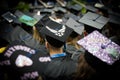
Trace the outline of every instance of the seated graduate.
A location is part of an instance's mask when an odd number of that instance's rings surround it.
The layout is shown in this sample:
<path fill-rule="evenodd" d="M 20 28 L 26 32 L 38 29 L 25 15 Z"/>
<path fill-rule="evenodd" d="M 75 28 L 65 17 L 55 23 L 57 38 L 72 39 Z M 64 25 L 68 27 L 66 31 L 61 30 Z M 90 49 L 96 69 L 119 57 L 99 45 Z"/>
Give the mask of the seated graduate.
<path fill-rule="evenodd" d="M 87 80 L 86 78 L 88 77 L 88 80 L 104 79 L 118 79 L 119 77 L 119 75 L 118 75 L 120 72 L 119 70 L 120 68 L 118 68 L 119 66 L 120 50 L 120 46 L 106 37 L 101 34 L 101 33 L 97 31 L 94 31 L 82 39 L 78 41 L 78 45 L 79 44 L 85 48 L 86 50 L 85 54 L 82 54 L 79 59 L 78 62 L 79 60 L 78 67 L 80 68 L 76 68 L 79 70 L 77 70 L 78 72 L 77 76 L 75 80 Z M 82 74 L 84 75 L 81 75 Z"/>
<path fill-rule="evenodd" d="M 109 27 L 111 27 L 107 29 L 109 29 L 109 34 L 108 32 L 109 36 L 108 35 L 109 38 L 110 39 L 117 44 L 120 45 L 120 25 L 112 23 L 109 23 Z"/>
<path fill-rule="evenodd" d="M 10 12 L 7 12 L 2 15 L 3 18 L 1 22 L 0 23 L 2 27 L 1 27 L 0 31 L 3 35 L 0 36 L 2 37 L 7 40 L 7 41 L 11 43 L 11 42 L 16 40 L 24 42 L 26 44 L 35 48 L 39 48 L 40 46 L 39 42 L 40 43 L 44 42 L 39 40 L 38 42 L 38 39 L 36 35 L 37 31 L 36 33 L 35 27 L 33 27 L 36 22 L 35 19 L 36 21 L 36 19 L 25 14 L 19 11 L 16 11 L 14 14 Z"/>
<path fill-rule="evenodd" d="M 18 26 L 14 28 L 6 23 L 6 26 L 5 23 L 1 23 L 3 27 L 0 28 L 0 34 L 1 32 L 0 37 L 0 68 L 2 71 L 0 74 L 2 75 L 7 74 L 7 76 L 5 76 L 5 79 L 10 80 L 38 80 L 39 76 L 40 78 L 42 74 L 45 68 L 45 67 L 44 63 L 49 62 L 51 60 L 48 54 L 47 56 L 46 54 L 43 50 L 42 48 L 42 53 L 40 49 L 38 49 L 37 45 L 33 45 L 37 43 L 34 43 L 31 42 L 36 40 L 33 40 L 32 35 L 30 38 L 30 35 L 24 31 L 21 27 Z M 38 64 L 39 63 L 41 64 Z"/>
<path fill-rule="evenodd" d="M 0 66 L 4 74 L 5 72 L 7 80 L 41 80 L 44 70 L 47 66 L 46 63 L 52 60 L 50 59 L 49 55 L 46 55 L 43 51 L 36 49 L 30 47 L 21 42 L 17 41 L 14 42 L 10 44 L 9 45 L 7 44 L 5 45 L 8 45 L 4 50 L 2 50 L 2 53 L 0 55 Z"/>
<path fill-rule="evenodd" d="M 69 54 L 62 49 L 64 49 L 64 45 L 66 41 L 67 38 L 73 30 L 70 28 L 66 26 L 60 24 L 53 21 L 49 21 L 40 31 L 40 33 L 44 34 L 45 38 L 45 45 L 47 49 L 49 52 L 49 54 L 52 60 L 51 61 L 48 65 L 48 66 L 44 72 L 45 78 L 47 80 L 73 80 L 73 74 L 76 72 L 77 64 L 75 61 L 73 61 L 69 55 L 66 54 Z"/>
<path fill-rule="evenodd" d="M 70 17 L 66 23 L 66 27 L 67 26 L 73 29 L 74 30 L 70 35 L 67 40 L 66 47 L 66 51 L 70 52 L 73 56 L 72 55 L 72 59 L 74 59 L 73 55 L 74 57 L 75 55 L 79 57 L 80 55 L 80 53 L 84 53 L 85 52 L 85 48 L 84 50 L 83 47 L 78 44 L 77 41 L 83 37 L 85 37 L 83 35 L 84 29 L 84 25 L 82 23 L 78 23 L 78 22 L 71 18 Z M 77 58 L 77 57 L 76 56 L 76 58 Z"/>

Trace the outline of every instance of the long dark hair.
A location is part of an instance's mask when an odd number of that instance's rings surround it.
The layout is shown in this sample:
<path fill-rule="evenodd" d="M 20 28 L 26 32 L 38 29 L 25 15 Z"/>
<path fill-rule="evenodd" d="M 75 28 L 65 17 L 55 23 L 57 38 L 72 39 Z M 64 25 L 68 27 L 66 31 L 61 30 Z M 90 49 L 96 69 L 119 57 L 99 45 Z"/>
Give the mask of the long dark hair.
<path fill-rule="evenodd" d="M 75 79 L 73 80 L 87 80 L 91 78 L 95 73 L 96 71 L 89 65 L 85 59 L 84 54 L 81 54 L 78 61 L 78 65 L 77 72 L 75 76 Z"/>

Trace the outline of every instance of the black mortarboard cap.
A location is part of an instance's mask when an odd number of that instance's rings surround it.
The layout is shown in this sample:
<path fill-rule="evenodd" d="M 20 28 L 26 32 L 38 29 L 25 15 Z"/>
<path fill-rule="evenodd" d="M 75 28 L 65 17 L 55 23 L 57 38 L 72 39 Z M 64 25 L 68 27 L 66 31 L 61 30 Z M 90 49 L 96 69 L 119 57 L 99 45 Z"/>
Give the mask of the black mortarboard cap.
<path fill-rule="evenodd" d="M 59 0 L 55 0 L 58 2 L 56 3 L 59 3 L 60 6 L 65 7 L 67 3 L 65 2 L 67 1 L 62 0 L 64 1 Z M 57 4 L 57 5 L 58 5 L 59 4 Z"/>
<path fill-rule="evenodd" d="M 46 26 L 42 28 L 40 32 L 44 34 L 53 38 L 62 42 L 66 42 L 66 40 L 70 34 L 73 30 L 70 28 L 66 26 L 53 21 L 50 21 L 49 24 L 48 22 Z M 54 44 L 56 44 L 55 42 Z"/>
<path fill-rule="evenodd" d="M 82 23 L 78 23 L 78 22 L 71 18 L 68 18 L 70 19 L 66 22 L 66 26 L 67 26 L 71 28 L 77 33 L 80 35 L 83 33 L 84 29 L 84 25 Z"/>
<path fill-rule="evenodd" d="M 110 18 L 109 22 L 112 23 L 120 25 L 120 14 L 112 11 L 110 10 L 108 11 L 109 15 L 109 19 Z"/>
<path fill-rule="evenodd" d="M 68 9 L 72 10 L 77 11 L 79 12 L 82 8 L 83 7 L 78 4 L 74 4 L 76 5 L 72 5 L 68 6 Z"/>
<path fill-rule="evenodd" d="M 64 18 L 67 19 L 72 18 L 77 21 L 80 19 L 80 16 L 77 16 L 71 13 L 67 13 L 69 14 L 65 14 Z"/>
<path fill-rule="evenodd" d="M 110 19 L 109 22 L 112 23 L 120 25 L 120 16 L 110 15 L 109 16 Z"/>
<path fill-rule="evenodd" d="M 11 12 L 7 12 L 3 14 L 2 17 L 7 21 L 10 23 L 13 23 L 20 24 L 19 20 L 18 22 L 18 17 L 12 13 Z"/>
<path fill-rule="evenodd" d="M 107 23 L 109 20 L 109 18 L 107 18 L 99 14 L 94 13 L 90 12 L 88 12 L 78 21 L 80 22 L 90 26 L 98 29 L 102 29 Z"/>
<path fill-rule="evenodd" d="M 101 33 L 96 30 L 94 31 L 82 39 L 79 40 L 78 43 L 79 44 L 85 48 L 89 53 L 90 54 L 96 57 L 100 60 L 103 61 L 103 62 L 109 64 L 107 65 L 112 65 L 115 61 L 119 60 L 120 56 L 120 46 L 117 44 L 113 42 L 109 39 L 101 34 Z"/>
<path fill-rule="evenodd" d="M 38 15 L 36 12 L 33 16 L 33 18 L 37 19 L 38 22 L 35 24 L 35 27 L 40 28 L 42 27 L 41 21 L 40 21 L 44 16 L 45 15 L 40 15 L 38 10 Z"/>
<path fill-rule="evenodd" d="M 45 26 L 47 24 L 51 21 L 51 20 L 48 15 L 44 15 L 40 20 L 41 24 Z"/>
<path fill-rule="evenodd" d="M 53 8 L 54 12 L 55 15 L 57 16 L 55 17 L 62 18 L 67 11 L 65 8 L 61 7 L 55 7 Z"/>
<path fill-rule="evenodd" d="M 45 8 L 46 9 L 40 9 L 40 14 L 49 15 L 51 15 L 53 13 L 53 9 L 49 9 Z"/>
<path fill-rule="evenodd" d="M 53 10 L 56 11 L 60 11 L 64 13 L 68 12 L 67 11 L 65 8 L 61 7 L 54 7 Z"/>
<path fill-rule="evenodd" d="M 70 5 L 67 7 L 70 12 L 76 15 L 77 15 L 81 12 L 82 6 L 78 5 L 80 4 L 76 4 L 74 5 Z"/>
<path fill-rule="evenodd" d="M 100 11 L 98 9 L 91 5 L 86 5 L 86 9 L 89 11 L 96 12 Z"/>
<path fill-rule="evenodd" d="M 22 28 L 20 26 L 16 26 L 12 32 L 10 32 L 9 38 L 8 42 L 11 43 L 14 41 L 17 41 L 22 42 L 31 47 L 36 48 L 38 49 L 40 46 L 40 45 L 39 41 L 35 40 L 32 36 L 33 35 L 31 35 Z"/>

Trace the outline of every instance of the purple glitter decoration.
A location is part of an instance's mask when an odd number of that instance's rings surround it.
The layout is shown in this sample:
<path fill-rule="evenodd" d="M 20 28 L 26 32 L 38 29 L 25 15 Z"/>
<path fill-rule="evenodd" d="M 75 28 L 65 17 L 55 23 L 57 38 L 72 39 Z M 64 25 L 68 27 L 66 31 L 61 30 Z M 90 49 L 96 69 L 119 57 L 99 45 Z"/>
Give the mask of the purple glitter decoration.
<path fill-rule="evenodd" d="M 105 62 L 110 65 L 111 65 L 117 60 L 120 58 L 120 46 L 113 42 L 111 40 L 104 36 L 100 33 L 98 31 L 94 31 L 88 35 L 82 39 L 81 38 L 78 42 L 78 44 L 83 46 L 87 51 L 98 58 L 104 62 Z"/>

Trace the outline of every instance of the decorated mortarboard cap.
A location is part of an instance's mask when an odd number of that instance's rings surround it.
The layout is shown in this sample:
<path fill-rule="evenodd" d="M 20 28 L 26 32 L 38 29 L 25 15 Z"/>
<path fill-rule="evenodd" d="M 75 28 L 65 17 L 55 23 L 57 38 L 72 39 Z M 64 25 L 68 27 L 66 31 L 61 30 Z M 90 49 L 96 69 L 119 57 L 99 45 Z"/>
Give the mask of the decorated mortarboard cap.
<path fill-rule="evenodd" d="M 66 42 L 66 40 L 70 34 L 73 30 L 71 28 L 67 27 L 66 26 L 53 21 L 49 22 L 46 26 L 42 28 L 40 32 L 44 34 L 53 38 L 62 42 Z M 54 42 L 54 44 L 55 44 L 55 43 Z"/>
<path fill-rule="evenodd" d="M 32 27 L 39 21 L 37 19 L 23 13 L 19 11 L 16 11 L 15 14 L 18 18 L 18 19 L 20 22 Z"/>
<path fill-rule="evenodd" d="M 90 26 L 98 29 L 102 29 L 107 23 L 109 20 L 109 18 L 107 18 L 99 14 L 94 13 L 90 12 L 88 12 L 78 21 L 82 23 Z"/>
<path fill-rule="evenodd" d="M 103 61 L 103 62 L 109 64 L 107 65 L 112 65 L 115 61 L 119 60 L 120 56 L 120 46 L 117 44 L 111 41 L 111 40 L 104 36 L 102 34 L 95 30 L 96 31 L 94 31 L 82 39 L 78 41 L 78 45 L 79 44 L 85 48 L 89 53 L 90 54 L 96 57 L 100 60 Z"/>
<path fill-rule="evenodd" d="M 66 27 L 67 26 L 71 28 L 77 33 L 81 35 L 83 33 L 84 29 L 84 25 L 81 23 L 76 22 L 74 19 L 70 18 L 69 19 L 66 23 Z"/>

